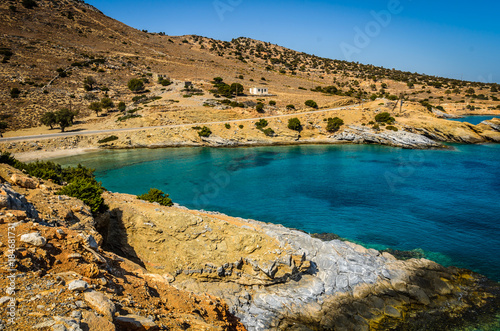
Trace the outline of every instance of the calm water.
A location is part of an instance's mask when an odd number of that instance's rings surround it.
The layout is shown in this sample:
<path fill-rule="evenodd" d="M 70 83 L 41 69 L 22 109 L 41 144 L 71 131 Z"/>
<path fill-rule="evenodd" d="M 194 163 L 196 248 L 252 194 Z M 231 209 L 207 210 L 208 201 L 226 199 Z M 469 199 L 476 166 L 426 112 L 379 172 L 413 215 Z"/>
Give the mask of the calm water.
<path fill-rule="evenodd" d="M 500 117 L 500 116 L 490 116 L 492 115 L 486 116 L 479 115 L 476 115 L 472 116 L 466 116 L 462 118 L 454 119 L 448 119 L 451 120 L 462 122 L 467 122 L 471 124 L 476 125 L 486 120 L 490 120 L 495 117 Z"/>
<path fill-rule="evenodd" d="M 330 232 L 377 249 L 388 247 L 405 250 L 422 249 L 429 258 L 443 264 L 469 268 L 500 281 L 500 145 L 457 145 L 453 151 L 417 151 L 378 146 L 352 145 L 335 146 L 299 146 L 226 149 L 194 148 L 143 150 L 108 151 L 57 160 L 63 164 L 82 164 L 95 168 L 97 176 L 110 191 L 140 194 L 152 187 L 168 192 L 174 201 L 191 208 L 219 211 L 231 215 L 277 223 L 311 232 Z"/>

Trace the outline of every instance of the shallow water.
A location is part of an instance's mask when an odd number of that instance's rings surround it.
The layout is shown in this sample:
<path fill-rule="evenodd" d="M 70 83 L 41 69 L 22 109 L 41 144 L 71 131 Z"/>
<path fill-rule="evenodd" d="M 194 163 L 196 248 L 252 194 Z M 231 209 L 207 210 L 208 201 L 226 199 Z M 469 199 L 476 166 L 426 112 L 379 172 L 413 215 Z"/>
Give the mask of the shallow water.
<path fill-rule="evenodd" d="M 455 150 L 434 150 L 418 151 L 370 145 L 321 145 L 225 149 L 221 148 L 183 148 L 106 151 L 56 160 L 69 166 L 79 163 L 95 168 L 97 177 L 109 191 L 137 194 L 145 193 L 151 186 L 168 192 L 173 201 L 190 208 L 219 211 L 230 215 L 277 223 L 312 233 L 331 232 L 353 241 L 379 249 L 389 247 L 403 250 L 422 249 L 427 257 L 443 264 L 469 268 L 500 281 L 500 145 L 455 145 Z"/>
<path fill-rule="evenodd" d="M 470 116 L 466 116 L 462 118 L 452 119 L 448 119 L 451 120 L 462 122 L 467 122 L 471 124 L 476 125 L 486 120 L 490 120 L 495 117 L 500 117 L 500 116 L 493 116 L 489 115 L 485 116 L 481 115 L 474 115 Z"/>

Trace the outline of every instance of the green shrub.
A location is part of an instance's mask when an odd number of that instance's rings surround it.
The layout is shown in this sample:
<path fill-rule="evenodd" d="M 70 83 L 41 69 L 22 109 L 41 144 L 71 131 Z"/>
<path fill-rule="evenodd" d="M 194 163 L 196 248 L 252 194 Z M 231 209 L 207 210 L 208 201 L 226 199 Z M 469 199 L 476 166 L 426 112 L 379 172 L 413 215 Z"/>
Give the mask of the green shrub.
<path fill-rule="evenodd" d="M 117 121 L 123 121 L 133 118 L 143 117 L 141 115 L 135 114 L 126 114 L 128 115 L 121 116 L 117 118 Z"/>
<path fill-rule="evenodd" d="M 98 140 L 98 142 L 99 144 L 109 142 L 120 139 L 116 136 L 112 135 L 112 136 L 107 137 L 100 140 Z"/>
<path fill-rule="evenodd" d="M 203 126 L 199 132 L 198 130 L 198 135 L 201 137 L 209 137 L 212 133 L 211 131 L 208 127 L 204 126 Z"/>
<path fill-rule="evenodd" d="M 241 129 L 245 128 L 243 127 L 245 126 L 240 124 L 238 127 Z M 500 107 L 499 106 L 499 108 L 500 108 Z"/>
<path fill-rule="evenodd" d="M 327 125 L 326 130 L 330 132 L 335 132 L 339 130 L 340 128 L 344 123 L 345 122 L 341 119 L 337 117 L 333 117 L 335 118 L 328 118 L 328 122 Z"/>
<path fill-rule="evenodd" d="M 50 127 L 50 129 L 53 129 L 53 127 L 56 123 L 56 116 L 54 112 L 47 112 L 45 113 L 44 113 L 40 121 L 41 121 L 41 124 L 45 125 Z"/>
<path fill-rule="evenodd" d="M 156 202 L 164 206 L 172 206 L 173 204 L 172 200 L 170 199 L 168 194 L 166 194 L 160 190 L 155 188 L 150 188 L 149 192 L 144 194 L 140 195 L 137 196 L 138 199 L 147 201 L 152 202 Z"/>
<path fill-rule="evenodd" d="M 119 109 L 117 110 L 124 111 L 126 110 L 126 106 L 125 102 L 121 101 L 121 103 L 120 101 L 117 108 Z"/>
<path fill-rule="evenodd" d="M 115 106 L 112 100 L 108 97 L 103 97 L 100 102 L 102 107 L 103 108 L 107 109 Z"/>
<path fill-rule="evenodd" d="M 286 106 L 286 109 L 289 110 L 295 110 L 295 106 L 292 104 L 290 104 Z"/>
<path fill-rule="evenodd" d="M 143 90 L 144 88 L 144 83 L 142 80 L 135 78 L 134 78 L 130 80 L 129 81 L 127 85 L 129 89 L 133 92 L 138 92 Z"/>
<path fill-rule="evenodd" d="M 23 6 L 28 9 L 31 9 L 38 6 L 36 2 L 37 1 L 31 0 L 23 0 L 22 3 Z"/>
<path fill-rule="evenodd" d="M 65 195 L 77 198 L 81 200 L 90 207 L 93 213 L 101 212 L 105 210 L 106 206 L 102 197 L 103 189 L 100 182 L 98 182 L 93 178 L 78 177 L 65 186 L 55 193 L 61 195 Z"/>
<path fill-rule="evenodd" d="M 289 129 L 297 131 L 301 131 L 302 127 L 300 120 L 297 118 L 291 118 L 290 120 L 289 118 L 288 127 Z"/>
<path fill-rule="evenodd" d="M 231 127 L 232 126 L 228 123 L 226 123 L 225 126 L 226 129 L 230 129 Z"/>
<path fill-rule="evenodd" d="M 258 129 L 262 130 L 262 129 L 268 125 L 268 124 L 267 120 L 263 119 L 261 119 L 255 123 L 255 125 L 257 128 Z"/>
<path fill-rule="evenodd" d="M 318 107 L 317 103 L 315 101 L 311 100 L 307 100 L 306 102 L 305 100 L 305 105 L 312 108 L 317 109 Z"/>
<path fill-rule="evenodd" d="M 398 128 L 394 126 L 390 125 L 386 126 L 386 128 L 387 130 L 398 131 Z"/>
<path fill-rule="evenodd" d="M 11 98 L 18 98 L 21 92 L 19 89 L 19 88 L 16 87 L 11 89 L 10 94 Z"/>
<path fill-rule="evenodd" d="M 387 112 L 384 112 L 377 114 L 375 117 L 376 122 L 382 123 L 386 123 L 390 124 L 395 122 L 395 119 Z"/>
<path fill-rule="evenodd" d="M 381 130 L 380 129 L 380 128 L 379 124 L 374 124 L 372 128 L 377 131 Z"/>
<path fill-rule="evenodd" d="M 267 128 L 261 131 L 267 136 L 272 137 L 276 134 L 275 133 L 274 130 L 270 128 Z"/>
<path fill-rule="evenodd" d="M 269 103 L 270 106 L 275 106 L 276 105 L 276 101 L 272 100 L 270 100 Z"/>
<path fill-rule="evenodd" d="M 264 104 L 260 102 L 258 102 L 256 106 L 256 111 L 260 113 L 264 112 Z"/>

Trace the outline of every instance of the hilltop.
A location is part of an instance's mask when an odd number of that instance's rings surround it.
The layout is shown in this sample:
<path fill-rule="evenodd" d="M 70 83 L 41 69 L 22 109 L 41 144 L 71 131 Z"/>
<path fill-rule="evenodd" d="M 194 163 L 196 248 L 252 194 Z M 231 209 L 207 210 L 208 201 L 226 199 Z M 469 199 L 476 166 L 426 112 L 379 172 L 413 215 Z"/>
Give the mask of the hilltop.
<path fill-rule="evenodd" d="M 109 128 L 115 127 L 188 123 L 253 117 L 258 114 L 256 108 L 258 101 L 264 105 L 262 112 L 269 114 L 291 113 L 309 109 L 304 103 L 310 99 L 314 100 L 320 109 L 383 98 L 395 102 L 403 93 L 408 105 L 424 112 L 438 106 L 450 113 L 499 113 L 498 85 L 455 80 L 318 57 L 264 42 L 242 37 L 227 42 L 199 36 L 174 36 L 137 30 L 106 16 L 97 9 L 81 1 L 38 0 L 33 1 L 7 1 L 0 4 L 1 31 L 0 44 L 2 59 L 1 64 L 0 119 L 8 123 L 8 130 L 38 127 L 44 113 L 67 108 L 76 113 L 76 123 Z M 243 86 L 243 93 L 231 104 L 213 93 L 214 77 L 221 77 L 226 84 L 238 83 Z M 115 105 L 97 116 L 87 107 L 92 103 L 108 96 Z M 126 83 L 133 78 L 141 79 L 145 84 L 145 91 L 139 94 L 131 92 Z M 266 87 L 272 96 L 254 97 L 248 93 L 250 87 Z M 173 85 L 161 84 L 156 78 L 157 74 L 165 75 Z M 118 112 L 117 107 L 120 101 L 125 103 L 127 109 Z M 95 83 L 85 87 L 84 80 L 90 76 Z M 183 89 L 186 81 L 193 83 L 191 90 Z M 117 122 L 117 118 L 127 116 L 126 120 Z"/>

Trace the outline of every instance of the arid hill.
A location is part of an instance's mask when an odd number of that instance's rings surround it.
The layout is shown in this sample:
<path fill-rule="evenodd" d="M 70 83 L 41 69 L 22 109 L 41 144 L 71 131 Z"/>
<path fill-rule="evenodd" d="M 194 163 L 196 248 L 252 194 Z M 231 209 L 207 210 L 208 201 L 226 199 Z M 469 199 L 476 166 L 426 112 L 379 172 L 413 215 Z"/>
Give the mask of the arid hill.
<path fill-rule="evenodd" d="M 254 111 L 258 101 L 266 105 L 263 111 L 297 111 L 308 108 L 303 103 L 309 99 L 315 100 L 320 108 L 330 106 L 339 102 L 348 103 L 380 97 L 396 100 L 403 92 L 408 100 L 421 103 L 422 107 L 441 106 L 446 110 L 468 112 L 480 111 L 485 112 L 498 108 L 498 85 L 469 82 L 429 76 L 349 62 L 317 57 L 268 43 L 241 37 L 230 41 L 221 41 L 199 36 L 174 36 L 137 30 L 106 16 L 97 9 L 81 1 L 71 0 L 51 0 L 10 1 L 0 3 L 0 40 L 0 106 L 0 120 L 7 122 L 10 130 L 39 126 L 41 115 L 64 108 L 79 112 L 78 118 L 91 123 L 105 121 L 103 117 L 88 117 L 93 113 L 88 108 L 89 104 L 109 96 L 115 105 L 107 111 L 115 110 L 120 101 L 125 103 L 128 111 L 145 108 L 144 101 L 155 102 L 152 109 L 156 112 L 175 112 L 177 116 L 166 116 L 172 123 L 185 123 L 202 119 L 226 119 L 243 118 Z M 213 98 L 213 77 L 221 77 L 225 83 L 241 83 L 245 95 L 238 97 L 234 105 L 221 105 L 218 101 L 207 106 L 206 101 Z M 160 92 L 172 88 L 158 83 L 156 74 L 163 74 L 182 87 L 185 81 L 194 82 L 194 90 L 187 93 L 179 100 L 160 98 Z M 126 86 L 131 77 L 145 81 L 145 91 L 140 95 L 132 93 Z M 247 95 L 250 87 L 267 87 L 273 96 L 258 98 Z M 94 81 L 84 89 L 84 79 L 92 76 Z M 194 94 L 204 98 L 189 98 Z M 144 95 L 143 99 L 131 99 Z M 268 106 L 269 100 L 276 103 Z"/>

